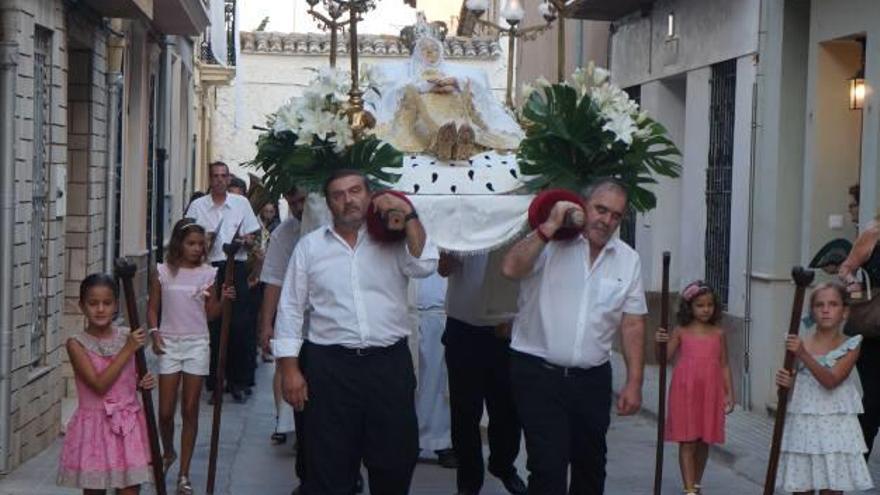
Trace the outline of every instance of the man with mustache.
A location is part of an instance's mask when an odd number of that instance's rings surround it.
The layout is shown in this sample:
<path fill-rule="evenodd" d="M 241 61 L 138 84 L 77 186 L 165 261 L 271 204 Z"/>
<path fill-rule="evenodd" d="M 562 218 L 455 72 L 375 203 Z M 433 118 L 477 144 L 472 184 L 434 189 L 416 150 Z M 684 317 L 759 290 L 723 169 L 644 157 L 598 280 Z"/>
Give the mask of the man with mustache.
<path fill-rule="evenodd" d="M 612 374 L 609 361 L 613 337 L 618 330 L 622 333 L 623 350 L 627 369 L 627 380 L 617 402 L 617 413 L 624 416 L 636 413 L 641 406 L 644 318 L 647 309 L 641 280 L 639 255 L 614 235 L 626 211 L 628 199 L 625 187 L 615 179 L 603 178 L 593 183 L 585 193 L 585 225 L 582 234 L 566 242 L 551 240 L 564 223 L 566 212 L 582 207 L 570 202 L 560 201 L 554 205 L 548 219 L 507 253 L 502 266 L 503 275 L 520 281 L 519 311 L 514 322 L 511 350 L 511 376 L 514 399 L 525 433 L 529 472 L 529 495 L 598 495 L 604 493 L 606 450 L 606 434 L 610 421 Z M 569 468 L 571 472 L 571 487 L 566 488 Z"/>
<path fill-rule="evenodd" d="M 285 273 L 272 346 L 282 371 L 282 389 L 285 399 L 304 413 L 308 431 L 304 441 L 308 495 L 349 495 L 354 489 L 361 461 L 367 468 L 371 493 L 386 495 L 407 495 L 418 454 L 418 428 L 414 405 L 415 377 L 407 340 L 413 325 L 407 307 L 409 278 L 425 278 L 436 270 L 439 253 L 427 238 L 418 216 L 408 202 L 388 193 L 371 198 L 367 177 L 355 170 L 339 170 L 325 183 L 324 194 L 334 222 L 302 237 Z M 405 241 L 382 242 L 367 235 L 366 214 L 371 202 L 381 213 L 396 209 L 405 215 Z M 309 334 L 303 337 L 303 315 L 309 309 Z M 301 351 L 308 355 L 302 370 L 298 357 Z"/>

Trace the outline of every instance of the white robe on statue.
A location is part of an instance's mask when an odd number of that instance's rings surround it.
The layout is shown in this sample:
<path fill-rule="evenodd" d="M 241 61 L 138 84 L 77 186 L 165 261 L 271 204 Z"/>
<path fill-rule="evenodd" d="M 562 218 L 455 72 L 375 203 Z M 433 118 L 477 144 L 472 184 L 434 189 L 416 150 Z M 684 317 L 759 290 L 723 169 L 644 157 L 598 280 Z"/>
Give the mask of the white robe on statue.
<path fill-rule="evenodd" d="M 443 57 L 443 44 L 432 37 L 423 37 L 416 42 L 410 62 L 381 64 L 371 68 L 373 78 L 378 85 L 380 94 L 368 92 L 364 98 L 377 120 L 376 134 L 406 153 L 418 153 L 426 151 L 433 135 L 440 126 L 448 122 L 454 122 L 458 125 L 469 124 L 474 130 L 476 143 L 488 149 L 511 151 L 517 149 L 525 134 L 513 117 L 491 91 L 488 78 L 483 70 L 447 63 Z M 452 94 L 435 94 L 430 91 L 433 85 L 429 80 L 449 77 L 457 79 L 458 90 Z M 426 47 L 433 47 L 437 59 L 429 59 L 425 54 Z"/>

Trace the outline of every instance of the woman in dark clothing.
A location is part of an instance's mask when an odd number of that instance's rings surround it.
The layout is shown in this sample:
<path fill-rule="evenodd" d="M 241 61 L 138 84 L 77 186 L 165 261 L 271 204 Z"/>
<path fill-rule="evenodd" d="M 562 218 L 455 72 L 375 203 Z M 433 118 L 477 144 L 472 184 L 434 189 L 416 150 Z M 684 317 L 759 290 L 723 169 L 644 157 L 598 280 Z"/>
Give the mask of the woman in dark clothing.
<path fill-rule="evenodd" d="M 880 338 L 865 336 L 857 363 L 857 368 L 863 391 L 863 414 L 858 416 L 868 451 L 865 458 L 869 457 L 880 426 Z M 880 224 L 876 220 L 862 229 L 845 261 L 840 264 L 837 275 L 846 282 L 850 293 L 863 291 L 863 289 L 856 276 L 860 268 L 864 270 L 873 292 L 880 290 L 880 250 L 877 245 L 880 240 Z M 858 212 L 859 189 L 857 185 L 849 189 L 854 199 L 850 204 L 850 212 L 856 223 Z"/>

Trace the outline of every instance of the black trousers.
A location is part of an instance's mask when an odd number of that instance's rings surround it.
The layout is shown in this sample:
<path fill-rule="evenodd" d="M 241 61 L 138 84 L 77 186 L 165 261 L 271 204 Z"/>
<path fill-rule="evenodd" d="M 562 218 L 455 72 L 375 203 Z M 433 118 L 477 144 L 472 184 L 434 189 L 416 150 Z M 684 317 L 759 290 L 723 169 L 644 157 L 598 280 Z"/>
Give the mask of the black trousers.
<path fill-rule="evenodd" d="M 338 346 L 323 346 L 306 342 L 304 347 L 309 357 L 304 366 L 310 395 L 304 411 L 307 431 L 305 438 L 305 463 L 308 495 L 350 495 L 353 491 L 361 463 L 367 468 L 370 493 L 385 495 L 404 495 L 408 493 L 418 454 L 418 428 L 415 410 L 415 377 L 411 355 L 405 338 L 392 345 L 384 348 L 372 348 L 360 353 Z"/>
<path fill-rule="evenodd" d="M 236 299 L 232 305 L 232 319 L 230 323 L 230 328 L 225 375 L 226 382 L 235 387 L 245 387 L 253 384 L 254 371 L 256 366 L 256 308 L 253 294 L 248 288 L 247 279 L 248 275 L 246 263 L 237 260 L 234 265 L 234 275 L 236 294 Z M 219 344 L 222 322 L 222 316 L 210 322 L 209 327 L 211 353 L 208 389 L 212 391 L 216 378 L 216 369 L 219 358 Z M 217 290 L 220 291 L 225 277 L 225 271 L 226 261 L 212 263 L 218 268 L 217 277 Z"/>
<path fill-rule="evenodd" d="M 294 410 L 294 418 L 296 446 L 295 453 L 296 457 L 295 464 L 295 471 L 301 485 L 305 486 L 306 475 L 305 460 L 305 412 Z M 308 346 L 303 346 L 300 350 L 298 359 L 301 372 L 304 372 L 307 360 L 306 353 Z M 308 377 L 306 379 L 308 384 Z"/>
<path fill-rule="evenodd" d="M 612 395 L 611 387 L 612 377 L 610 364 L 588 369 L 566 369 L 550 366 L 538 357 L 512 351 L 511 372 L 515 402 L 524 427 L 528 457 L 527 464 L 529 472 L 529 495 L 600 495 L 604 493 L 606 454 L 606 434 L 609 426 Z M 571 486 L 566 488 L 569 466 L 571 470 Z"/>
<path fill-rule="evenodd" d="M 488 413 L 489 471 L 497 477 L 506 477 L 515 471 L 514 462 L 519 453 L 522 428 L 513 403 L 509 370 L 509 341 L 495 336 L 493 327 L 476 327 L 449 317 L 443 337 L 449 380 L 451 419 L 451 439 L 459 464 L 457 471 L 457 490 L 477 492 L 481 489 L 484 479 L 484 465 L 480 427 L 484 404 Z"/>
<path fill-rule="evenodd" d="M 865 458 L 869 457 L 880 426 L 880 338 L 865 338 L 862 342 L 859 358 L 856 364 L 863 391 L 863 396 L 862 400 L 864 413 L 859 416 L 859 420 L 868 451 Z"/>

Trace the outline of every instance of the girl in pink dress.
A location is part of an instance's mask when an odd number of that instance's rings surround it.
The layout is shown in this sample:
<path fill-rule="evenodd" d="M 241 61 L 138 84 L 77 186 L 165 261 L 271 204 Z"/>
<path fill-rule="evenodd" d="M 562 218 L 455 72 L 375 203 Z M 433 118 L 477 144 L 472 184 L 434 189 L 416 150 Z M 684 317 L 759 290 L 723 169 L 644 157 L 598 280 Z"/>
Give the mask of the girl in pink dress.
<path fill-rule="evenodd" d="M 709 444 L 723 443 L 725 413 L 731 412 L 735 403 L 731 371 L 728 364 L 726 339 L 723 329 L 717 325 L 721 315 L 721 307 L 713 290 L 700 280 L 687 285 L 682 292 L 677 318 L 679 326 L 669 334 L 663 329 L 659 329 L 656 335 L 657 342 L 668 342 L 667 353 L 668 358 L 678 355 L 669 390 L 667 422 L 665 426 L 665 440 L 679 442 L 679 462 L 686 494 L 698 494 L 708 457 Z"/>
<path fill-rule="evenodd" d="M 116 489 L 117 494 L 132 495 L 139 493 L 141 483 L 152 481 L 149 446 L 144 413 L 138 395 L 138 388 L 151 389 L 155 383 L 153 376 L 148 374 L 138 383 L 134 360 L 135 353 L 145 342 L 146 335 L 142 328 L 129 332 L 112 324 L 117 307 L 118 287 L 112 278 L 104 274 L 91 274 L 80 285 L 80 307 L 88 322 L 86 330 L 68 339 L 66 346 L 74 373 L 78 396 L 78 406 L 68 425 L 61 454 L 58 479 L 59 485 L 83 489 L 85 495 L 103 494 L 109 489 Z"/>
<path fill-rule="evenodd" d="M 181 404 L 182 427 L 181 432 L 181 458 L 177 484 L 177 495 L 190 495 L 194 492 L 189 477 L 191 463 L 198 429 L 199 401 L 204 378 L 209 373 L 210 351 L 208 320 L 218 317 L 221 312 L 221 300 L 215 288 L 216 268 L 206 264 L 206 231 L 192 218 L 183 218 L 175 224 L 164 263 L 158 264 L 150 280 L 150 292 L 147 315 L 154 352 L 158 355 L 159 373 L 159 428 L 164 451 L 163 462 L 166 473 L 177 457 L 174 445 L 174 421 L 178 400 Z M 234 288 L 223 291 L 223 297 L 234 300 Z"/>

